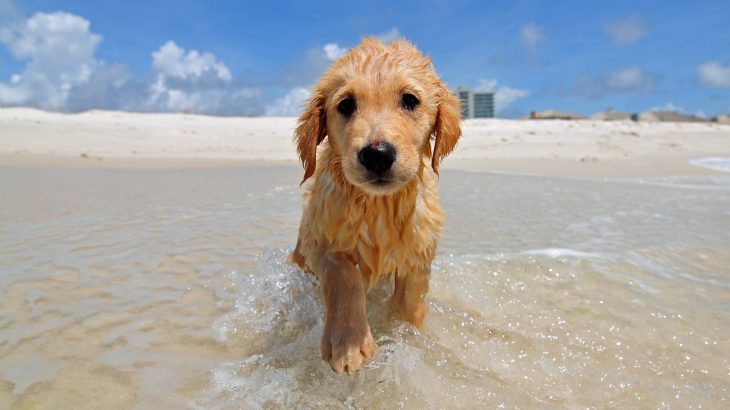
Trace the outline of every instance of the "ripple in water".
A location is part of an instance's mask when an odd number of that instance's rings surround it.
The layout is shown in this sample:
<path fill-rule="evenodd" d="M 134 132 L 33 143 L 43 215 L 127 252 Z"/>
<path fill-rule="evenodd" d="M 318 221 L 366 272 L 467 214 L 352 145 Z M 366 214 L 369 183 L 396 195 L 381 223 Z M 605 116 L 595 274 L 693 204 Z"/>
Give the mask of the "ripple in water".
<path fill-rule="evenodd" d="M 221 170 L 172 171 L 0 169 L 0 408 L 262 408 L 295 407 L 356 408 L 627 407 L 724 408 L 730 397 L 730 298 L 730 179 L 726 176 L 604 181 L 481 174 L 443 171 L 441 192 L 447 216 L 446 229 L 433 270 L 425 332 L 391 318 L 383 305 L 393 288 L 385 282 L 368 295 L 368 317 L 380 350 L 352 377 L 335 375 L 319 355 L 323 311 L 316 280 L 286 263 L 287 248 L 295 241 L 301 206 L 297 187 L 301 171 L 294 166 Z"/>
<path fill-rule="evenodd" d="M 425 408 L 464 407 L 508 407 L 621 406 L 641 404 L 701 405 L 728 399 L 723 379 L 728 366 L 711 360 L 721 353 L 724 342 L 721 329 L 709 329 L 705 332 L 690 331 L 691 304 L 679 303 L 670 310 L 662 300 L 669 290 L 662 279 L 639 280 L 649 272 L 634 264 L 567 249 L 544 249 L 515 254 L 481 255 L 442 258 L 434 267 L 430 297 L 430 311 L 424 332 L 390 318 L 384 304 L 393 288 L 384 283 L 368 295 L 369 320 L 380 348 L 375 356 L 353 377 L 337 376 L 320 357 L 319 348 L 323 312 L 316 281 L 286 262 L 287 250 L 267 250 L 259 259 L 255 273 L 230 275 L 236 283 L 235 308 L 216 321 L 215 327 L 227 342 L 250 346 L 249 356 L 220 363 L 213 369 L 208 388 L 192 405 L 199 408 L 344 407 L 356 408 L 373 407 Z M 669 342 L 658 346 L 656 339 Z"/>

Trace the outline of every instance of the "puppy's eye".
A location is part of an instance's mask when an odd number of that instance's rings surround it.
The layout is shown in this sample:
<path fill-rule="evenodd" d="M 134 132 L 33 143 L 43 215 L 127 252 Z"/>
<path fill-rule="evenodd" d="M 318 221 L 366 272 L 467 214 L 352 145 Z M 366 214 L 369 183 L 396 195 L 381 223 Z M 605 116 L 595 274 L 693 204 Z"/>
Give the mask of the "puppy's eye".
<path fill-rule="evenodd" d="M 420 102 L 417 97 L 412 94 L 408 93 L 406 93 L 402 95 L 401 106 L 405 109 L 411 111 L 415 109 L 420 103 Z"/>
<path fill-rule="evenodd" d="M 356 109 L 356 104 L 354 98 L 344 98 L 337 106 L 337 110 L 344 116 L 348 118 L 352 116 L 352 115 Z"/>

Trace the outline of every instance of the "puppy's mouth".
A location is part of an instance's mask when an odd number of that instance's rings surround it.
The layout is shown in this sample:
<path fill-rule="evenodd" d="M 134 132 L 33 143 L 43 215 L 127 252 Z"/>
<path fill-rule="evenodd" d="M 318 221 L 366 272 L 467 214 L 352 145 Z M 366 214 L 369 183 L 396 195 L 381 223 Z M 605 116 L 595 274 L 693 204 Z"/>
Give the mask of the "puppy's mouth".
<path fill-rule="evenodd" d="M 357 184 L 362 188 L 371 193 L 380 195 L 392 193 L 401 187 L 403 182 L 393 171 L 388 171 L 382 174 L 378 174 L 371 172 L 366 172 L 360 179 L 361 183 Z"/>
<path fill-rule="evenodd" d="M 377 177 L 375 177 L 365 181 L 368 185 L 369 184 L 380 187 L 385 187 L 395 182 L 395 179 L 391 178 Z"/>

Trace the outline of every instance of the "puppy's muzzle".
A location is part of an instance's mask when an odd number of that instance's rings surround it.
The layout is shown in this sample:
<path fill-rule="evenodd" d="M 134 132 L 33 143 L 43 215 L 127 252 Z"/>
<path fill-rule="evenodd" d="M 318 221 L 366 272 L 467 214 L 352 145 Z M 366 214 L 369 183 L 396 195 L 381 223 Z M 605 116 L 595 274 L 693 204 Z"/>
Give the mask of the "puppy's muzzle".
<path fill-rule="evenodd" d="M 376 142 L 368 145 L 361 149 L 358 155 L 359 162 L 368 170 L 377 175 L 381 175 L 390 169 L 396 158 L 396 151 L 394 145 L 388 142 Z"/>

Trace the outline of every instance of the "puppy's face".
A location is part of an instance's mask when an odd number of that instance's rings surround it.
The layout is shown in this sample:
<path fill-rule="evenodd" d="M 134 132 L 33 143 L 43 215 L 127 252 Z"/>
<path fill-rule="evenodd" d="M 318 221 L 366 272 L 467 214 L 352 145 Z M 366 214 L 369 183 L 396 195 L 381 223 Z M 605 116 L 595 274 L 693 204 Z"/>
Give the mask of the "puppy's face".
<path fill-rule="evenodd" d="M 331 95 L 327 105 L 327 131 L 332 148 L 340 158 L 343 172 L 349 182 L 372 194 L 388 194 L 397 190 L 416 176 L 421 165 L 422 149 L 428 142 L 436 117 L 436 105 L 433 93 L 428 90 L 426 82 L 406 67 L 397 71 L 380 66 L 368 72 L 343 76 L 341 85 Z"/>
<path fill-rule="evenodd" d="M 317 86 L 308 110 L 302 115 L 297 132 L 298 146 L 305 168 L 305 179 L 313 172 L 311 155 L 316 155 L 316 144 L 328 135 L 335 165 L 341 167 L 342 173 L 349 183 L 371 194 L 384 195 L 395 192 L 417 176 L 424 156 L 431 155 L 430 139 L 432 135 L 436 138 L 432 167 L 437 170 L 438 160 L 451 151 L 460 134 L 459 102 L 440 82 L 427 58 L 405 40 L 385 45 L 374 39 L 367 39 L 331 67 Z"/>

